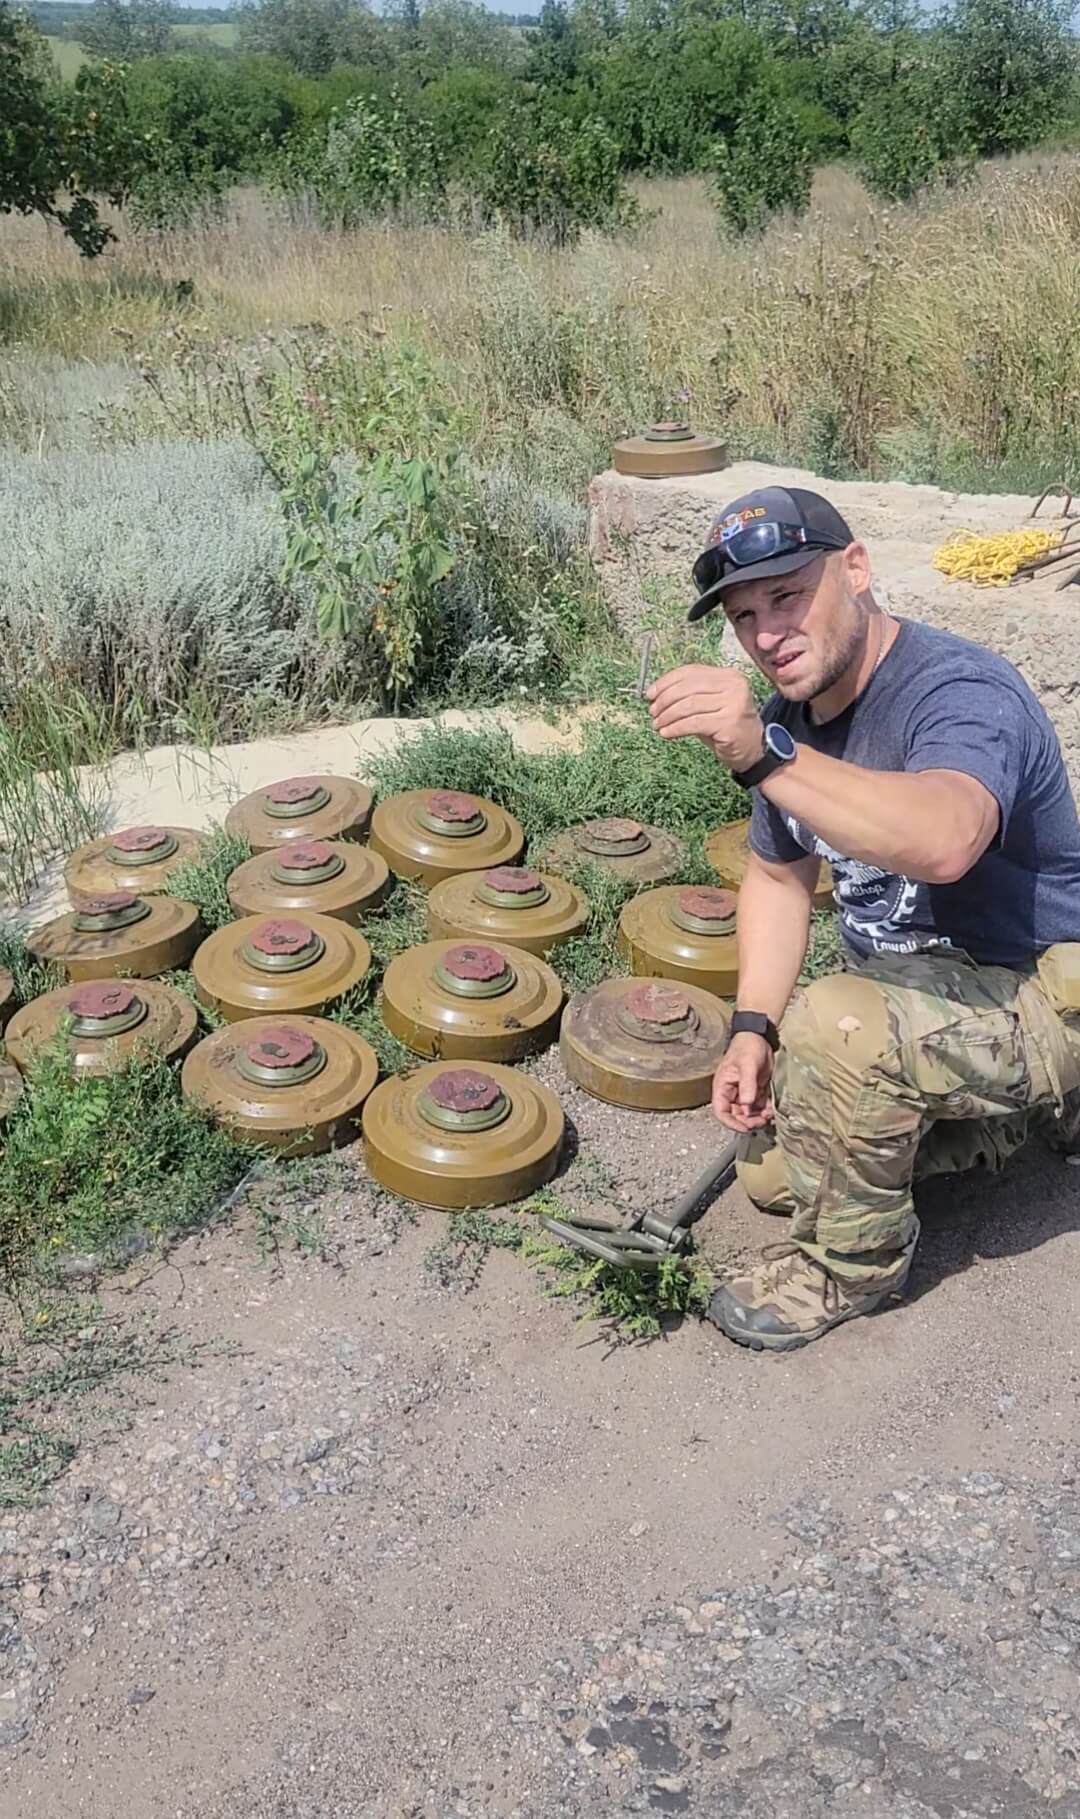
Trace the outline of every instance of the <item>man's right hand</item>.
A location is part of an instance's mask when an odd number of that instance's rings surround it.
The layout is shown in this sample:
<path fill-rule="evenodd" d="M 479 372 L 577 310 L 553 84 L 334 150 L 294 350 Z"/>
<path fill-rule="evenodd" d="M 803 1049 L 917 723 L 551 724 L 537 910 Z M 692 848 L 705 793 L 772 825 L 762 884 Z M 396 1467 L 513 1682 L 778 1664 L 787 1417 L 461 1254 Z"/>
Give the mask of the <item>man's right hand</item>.
<path fill-rule="evenodd" d="M 750 1033 L 740 1033 L 733 1037 L 714 1078 L 712 1104 L 715 1115 L 725 1127 L 738 1132 L 754 1131 L 770 1123 L 774 1115 L 771 1092 L 774 1057 L 772 1049 L 763 1037 Z"/>

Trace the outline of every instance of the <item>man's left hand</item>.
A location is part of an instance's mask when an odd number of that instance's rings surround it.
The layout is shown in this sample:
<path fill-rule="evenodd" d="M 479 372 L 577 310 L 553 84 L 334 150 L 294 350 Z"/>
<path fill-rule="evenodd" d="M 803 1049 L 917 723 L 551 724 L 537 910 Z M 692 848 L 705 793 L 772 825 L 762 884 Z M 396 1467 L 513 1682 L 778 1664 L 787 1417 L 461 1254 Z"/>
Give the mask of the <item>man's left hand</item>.
<path fill-rule="evenodd" d="M 763 729 L 758 709 L 746 678 L 739 670 L 701 665 L 684 665 L 656 681 L 647 692 L 654 729 L 664 738 L 698 737 L 706 742 L 721 761 L 735 772 L 747 770 L 761 758 L 764 752 Z"/>

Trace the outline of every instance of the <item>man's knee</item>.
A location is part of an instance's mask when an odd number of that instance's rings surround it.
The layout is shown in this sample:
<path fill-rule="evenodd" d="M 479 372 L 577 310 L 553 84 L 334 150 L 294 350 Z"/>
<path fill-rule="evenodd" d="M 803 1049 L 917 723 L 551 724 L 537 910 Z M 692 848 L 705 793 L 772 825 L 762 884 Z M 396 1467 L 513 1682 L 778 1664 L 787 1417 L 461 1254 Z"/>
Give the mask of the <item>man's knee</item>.
<path fill-rule="evenodd" d="M 792 1213 L 795 1203 L 790 1191 L 783 1152 L 771 1127 L 766 1130 L 751 1133 L 741 1138 L 736 1160 L 737 1177 L 745 1193 L 761 1210 L 777 1213 Z"/>
<path fill-rule="evenodd" d="M 796 992 L 783 1019 L 781 1034 L 783 1046 L 789 1055 L 810 1063 L 834 1061 L 845 1070 L 861 1072 L 895 1045 L 895 1034 L 891 1031 L 887 1000 L 878 983 L 853 972 L 822 977 Z"/>

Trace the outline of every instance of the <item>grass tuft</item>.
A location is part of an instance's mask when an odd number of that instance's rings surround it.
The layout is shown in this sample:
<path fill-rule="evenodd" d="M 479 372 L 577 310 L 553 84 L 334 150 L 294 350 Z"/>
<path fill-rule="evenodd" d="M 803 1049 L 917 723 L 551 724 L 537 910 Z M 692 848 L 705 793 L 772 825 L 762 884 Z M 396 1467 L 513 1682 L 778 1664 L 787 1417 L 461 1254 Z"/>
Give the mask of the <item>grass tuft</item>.
<path fill-rule="evenodd" d="M 655 1272 L 625 1271 L 587 1256 L 537 1230 L 527 1234 L 520 1248 L 525 1260 L 544 1274 L 548 1293 L 581 1302 L 580 1319 L 606 1322 L 609 1334 L 617 1343 L 650 1341 L 661 1337 L 666 1322 L 685 1316 L 701 1317 L 706 1313 L 714 1286 L 713 1272 L 699 1256 L 664 1258 Z M 556 1193 L 546 1189 L 526 1202 L 523 1211 L 538 1220 L 541 1215 L 572 1219 L 574 1213 Z"/>
<path fill-rule="evenodd" d="M 234 870 L 252 856 L 252 849 L 245 840 L 230 834 L 221 826 L 215 826 L 210 832 L 207 845 L 198 854 L 178 864 L 166 881 L 165 890 L 170 896 L 193 903 L 198 908 L 204 929 L 209 933 L 234 920 L 235 915 L 228 897 L 227 881 Z"/>
<path fill-rule="evenodd" d="M 251 1168 L 254 1155 L 205 1113 L 182 1098 L 176 1073 L 161 1057 L 136 1057 L 108 1076 L 75 1083 L 62 1040 L 39 1053 L 28 1077 L 28 1089 L 6 1121 L 3 1153 L 0 1157 L 0 1277 L 13 1283 L 33 1268 L 45 1271 L 66 1252 L 88 1253 L 106 1264 L 125 1260 L 135 1249 L 163 1243 L 203 1223 L 222 1195 Z"/>
<path fill-rule="evenodd" d="M 12 975 L 16 997 L 20 1006 L 64 984 L 66 975 L 58 965 L 37 960 L 30 952 L 26 944 L 26 933 L 24 925 L 14 918 L 0 918 L 0 967 Z"/>
<path fill-rule="evenodd" d="M 446 787 L 494 799 L 521 822 L 532 855 L 554 834 L 584 819 L 619 814 L 663 827 L 695 843 L 707 830 L 746 814 L 746 795 L 698 740 L 664 742 L 654 732 L 645 708 L 635 707 L 585 723 L 580 750 L 528 754 L 516 747 L 508 731 L 499 729 L 470 733 L 438 724 L 400 742 L 392 752 L 367 763 L 381 797 L 411 789 Z"/>

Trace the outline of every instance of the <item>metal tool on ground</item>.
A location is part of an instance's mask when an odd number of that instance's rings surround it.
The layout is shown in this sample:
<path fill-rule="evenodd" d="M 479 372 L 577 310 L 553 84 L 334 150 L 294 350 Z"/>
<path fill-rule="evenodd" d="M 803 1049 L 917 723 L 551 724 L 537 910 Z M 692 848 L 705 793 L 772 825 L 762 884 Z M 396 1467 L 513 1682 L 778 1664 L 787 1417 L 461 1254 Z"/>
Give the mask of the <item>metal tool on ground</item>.
<path fill-rule="evenodd" d="M 55 1041 L 62 1027 L 67 1025 L 66 1043 L 76 1078 L 109 1073 L 138 1051 L 152 1051 L 168 1059 L 184 1054 L 196 1034 L 197 1008 L 184 994 L 160 982 L 140 980 L 133 985 L 121 980 L 104 980 L 63 987 L 39 997 L 19 1010 L 9 1023 L 5 1038 L 9 1058 L 24 1073 L 40 1050 Z"/>
<path fill-rule="evenodd" d="M 477 939 L 505 941 L 541 957 L 553 948 L 584 933 L 590 918 L 589 904 L 583 893 L 566 879 L 522 866 L 499 866 L 480 873 L 468 873 L 449 878 L 434 886 L 427 901 L 427 928 L 432 939 Z"/>
<path fill-rule="evenodd" d="M 372 818 L 370 842 L 398 877 L 430 887 L 461 873 L 514 864 L 521 858 L 525 843 L 523 830 L 515 818 L 492 801 L 450 789 L 408 791 L 388 798 L 378 804 Z"/>
<path fill-rule="evenodd" d="M 1054 579 L 1058 593 L 1080 581 L 1080 523 L 1073 522 L 1069 525 L 1055 548 L 1042 555 L 1032 556 L 1020 565 L 1014 577 L 1016 581 L 1035 579 Z"/>
<path fill-rule="evenodd" d="M 63 868 L 68 897 L 75 908 L 114 892 L 126 892 L 143 897 L 160 894 L 177 866 L 200 855 L 208 836 L 194 828 L 149 825 L 126 828 L 86 843 L 70 855 Z"/>
<path fill-rule="evenodd" d="M 256 854 L 277 849 L 298 841 L 325 840 L 363 840 L 372 817 L 373 793 L 367 786 L 353 779 L 330 775 L 286 778 L 248 795 L 230 809 L 225 820 L 226 832 L 247 842 Z"/>
<path fill-rule="evenodd" d="M 737 945 L 735 936 L 737 895 L 734 891 L 705 886 L 667 886 L 641 892 L 624 906 L 619 919 L 617 947 L 635 975 L 660 977 L 694 984 L 724 999 L 734 997 L 737 985 Z"/>
<path fill-rule="evenodd" d="M 717 437 L 694 432 L 685 420 L 671 418 L 654 422 L 644 433 L 620 438 L 614 445 L 612 459 L 616 472 L 636 477 L 659 478 L 717 471 L 728 466 L 728 446 Z"/>
<path fill-rule="evenodd" d="M 362 980 L 371 965 L 371 948 L 360 933 L 338 919 L 310 914 L 302 918 L 246 917 L 217 929 L 196 951 L 191 967 L 199 1000 L 229 1021 L 282 1013 L 321 1014 Z"/>
<path fill-rule="evenodd" d="M 550 1181 L 557 1168 L 564 1140 L 565 1118 L 556 1096 L 538 1082 L 511 1068 L 487 1063 L 481 1069 L 430 1062 L 407 1076 L 394 1076 L 377 1086 L 365 1103 L 362 1116 L 365 1164 L 371 1176 L 389 1190 L 421 1205 L 455 1209 L 502 1205 L 521 1199 Z"/>
<path fill-rule="evenodd" d="M 202 935 L 197 907 L 171 896 L 141 897 L 129 892 L 115 892 L 84 900 L 81 906 L 32 932 L 27 938 L 27 948 L 39 960 L 60 966 L 72 982 L 127 975 L 146 979 L 188 964 Z"/>
<path fill-rule="evenodd" d="M 369 847 L 346 841 L 298 840 L 285 847 L 268 850 L 242 863 L 229 877 L 226 888 L 231 906 L 238 916 L 324 914 L 356 927 L 365 913 L 378 905 L 389 889 L 390 874 L 386 861 Z"/>
<path fill-rule="evenodd" d="M 369 1044 L 352 1031 L 322 1018 L 293 1015 L 250 1019 L 218 1029 L 194 1047 L 184 1062 L 180 1083 L 186 1097 L 205 1106 L 236 1133 L 294 1156 L 319 1153 L 359 1137 L 361 1107 L 378 1080 L 378 1059 Z"/>
<path fill-rule="evenodd" d="M 705 837 L 705 855 L 723 888 L 737 892 L 743 883 L 750 856 L 748 840 L 750 821 L 746 818 L 722 825 Z M 813 898 L 813 909 L 818 910 L 831 909 L 834 905 L 834 881 L 831 867 L 823 860 L 820 865 L 818 879 Z"/>
<path fill-rule="evenodd" d="M 676 877 L 686 864 L 686 848 L 679 838 L 657 827 L 642 824 L 630 817 L 605 817 L 577 825 L 553 838 L 539 862 L 543 868 L 558 873 L 571 872 L 586 864 L 597 864 L 629 883 L 647 884 L 667 882 Z"/>
<path fill-rule="evenodd" d="M 0 1031 L 1 1033 L 17 1007 L 18 1003 L 14 979 L 10 972 L 0 966 Z"/>
<path fill-rule="evenodd" d="M 0 1059 L 0 1125 L 7 1118 L 19 1100 L 24 1090 L 22 1076 L 13 1063 L 4 1059 Z"/>
<path fill-rule="evenodd" d="M 598 1099 L 640 1110 L 676 1110 L 705 1105 L 710 1099 L 714 1074 L 726 1047 L 731 1011 L 715 995 L 694 985 L 626 978 L 609 980 L 576 995 L 565 1008 L 560 1038 L 560 1054 L 565 1070 L 576 1083 Z"/>
<path fill-rule="evenodd" d="M 1064 505 L 1059 516 L 1067 520 L 1072 514 L 1073 492 L 1063 483 L 1055 483 L 1046 487 L 1035 502 L 1030 515 L 1032 520 L 1036 518 L 1041 508 L 1050 498 L 1060 496 L 1064 497 Z"/>
<path fill-rule="evenodd" d="M 415 1053 L 434 1058 L 513 1062 L 547 1047 L 556 1039 L 563 1002 L 562 985 L 554 971 L 538 957 L 505 943 L 438 941 L 421 945 L 397 955 L 388 965 L 382 983 L 382 1015 L 387 1028 Z"/>
<path fill-rule="evenodd" d="M 711 1163 L 665 1214 L 639 1210 L 620 1223 L 584 1215 L 540 1216 L 543 1227 L 561 1241 L 614 1268 L 645 1273 L 657 1271 L 666 1259 L 687 1257 L 693 1249 L 692 1229 L 734 1177 L 738 1138 L 732 1137 L 718 1152 Z"/>

